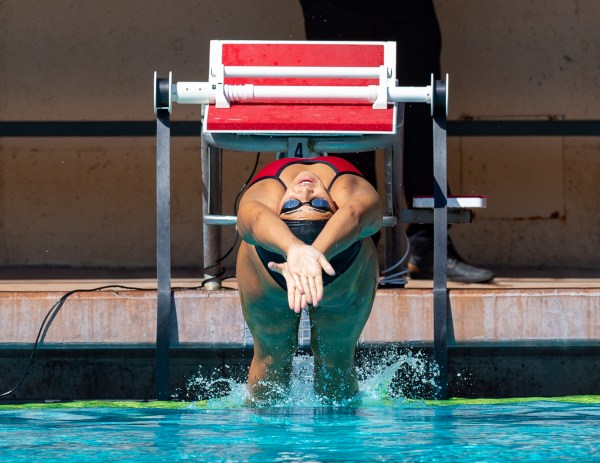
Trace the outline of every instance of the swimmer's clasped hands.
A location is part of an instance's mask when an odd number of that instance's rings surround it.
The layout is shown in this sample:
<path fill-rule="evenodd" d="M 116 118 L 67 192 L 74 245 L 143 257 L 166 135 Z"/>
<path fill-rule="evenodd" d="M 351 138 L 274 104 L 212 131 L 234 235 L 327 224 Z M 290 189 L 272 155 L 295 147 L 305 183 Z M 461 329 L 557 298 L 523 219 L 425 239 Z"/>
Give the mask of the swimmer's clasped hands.
<path fill-rule="evenodd" d="M 323 285 L 322 272 L 324 271 L 331 276 L 335 275 L 335 271 L 324 255 L 312 246 L 304 244 L 292 244 L 289 248 L 287 254 L 287 261 L 280 264 L 273 262 L 269 262 L 269 268 L 283 275 L 286 280 L 288 292 L 288 302 L 290 307 L 294 312 L 299 313 L 309 305 L 318 306 L 323 297 Z"/>

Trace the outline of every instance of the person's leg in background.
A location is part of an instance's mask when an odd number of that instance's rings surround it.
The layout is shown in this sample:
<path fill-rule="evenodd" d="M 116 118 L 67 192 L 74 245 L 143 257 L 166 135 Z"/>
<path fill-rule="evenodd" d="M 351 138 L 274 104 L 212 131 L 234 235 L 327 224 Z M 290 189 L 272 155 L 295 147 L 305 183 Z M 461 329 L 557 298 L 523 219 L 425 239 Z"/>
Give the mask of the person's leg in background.
<path fill-rule="evenodd" d="M 432 0 L 305 0 L 301 0 L 305 22 L 306 37 L 310 40 L 370 40 L 395 41 L 397 45 L 397 66 L 396 73 L 399 86 L 429 86 L 432 72 L 438 80 L 441 74 L 440 58 L 441 48 L 441 33 Z M 404 134 L 404 187 L 406 199 L 411 208 L 413 196 L 433 196 L 433 149 L 432 122 L 428 106 L 420 104 L 406 104 L 405 109 Z M 411 247 L 409 270 L 412 278 L 433 278 L 433 225 L 410 224 L 407 231 Z M 491 271 L 469 265 L 460 257 L 449 237 L 448 246 L 448 279 L 452 281 L 475 282 L 487 282 L 495 277 Z M 375 153 L 369 152 L 349 156 L 375 187 Z"/>
<path fill-rule="evenodd" d="M 306 39 L 311 40 L 338 41 L 354 40 L 361 41 L 374 40 L 372 30 L 373 21 L 370 8 L 365 8 L 366 3 L 355 0 L 346 1 L 332 0 L 300 0 L 303 10 Z M 377 189 L 377 180 L 375 162 L 375 151 L 355 153 L 335 153 L 335 156 L 343 158 L 355 165 L 368 181 Z M 372 237 L 376 244 L 379 240 L 381 235 L 379 231 Z"/>
<path fill-rule="evenodd" d="M 373 40 L 371 12 L 371 8 L 364 6 L 369 2 L 330 0 L 300 0 L 303 10 L 305 26 L 305 33 L 308 40 L 317 40 L 336 41 L 353 40 L 364 41 Z M 336 156 L 346 159 L 354 164 L 371 184 L 376 188 L 375 151 L 358 153 L 336 153 Z"/>
<path fill-rule="evenodd" d="M 390 0 L 384 2 L 389 9 L 384 16 L 389 19 L 386 23 L 386 31 L 393 32 L 393 36 L 386 36 L 388 40 L 395 40 L 397 44 L 397 78 L 400 86 L 424 86 L 430 84 L 432 72 L 437 80 L 441 78 L 440 56 L 441 52 L 441 33 L 432 0 Z M 433 196 L 433 146 L 432 121 L 429 108 L 425 105 L 407 104 L 405 108 L 404 147 L 404 188 L 407 202 L 411 208 L 414 196 Z M 407 233 L 411 247 L 409 269 L 411 278 L 433 278 L 433 226 L 429 224 L 410 224 Z M 448 241 L 448 279 L 452 281 L 471 282 L 489 282 L 495 277 L 491 271 L 469 265 L 459 256 L 449 236 Z M 403 10 L 395 14 L 392 9 Z"/>

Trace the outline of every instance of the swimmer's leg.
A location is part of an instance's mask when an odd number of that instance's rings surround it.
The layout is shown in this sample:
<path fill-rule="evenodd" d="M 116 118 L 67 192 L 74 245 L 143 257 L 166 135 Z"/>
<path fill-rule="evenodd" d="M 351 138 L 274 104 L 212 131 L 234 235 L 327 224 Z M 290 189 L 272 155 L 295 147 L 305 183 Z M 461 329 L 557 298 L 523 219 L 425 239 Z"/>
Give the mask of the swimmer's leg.
<path fill-rule="evenodd" d="M 358 381 L 354 362 L 357 342 L 370 314 L 372 305 L 372 296 L 362 303 L 350 304 L 340 310 L 330 310 L 320 307 L 311 309 L 311 344 L 314 356 L 315 374 L 315 390 L 320 397 L 338 402 L 342 400 L 353 398 L 358 391 Z"/>
<path fill-rule="evenodd" d="M 253 400 L 261 402 L 271 402 L 276 401 L 287 396 L 291 380 L 293 359 L 297 349 L 299 316 L 292 311 L 285 305 L 279 309 L 267 304 L 258 306 L 251 304 L 247 306 L 243 303 L 243 313 L 254 340 L 254 353 L 248 376 L 248 389 Z"/>
<path fill-rule="evenodd" d="M 360 264 L 360 271 L 343 275 L 335 282 L 339 284 L 321 305 L 311 309 L 311 345 L 314 357 L 315 373 L 315 390 L 320 397 L 338 402 L 344 400 L 353 398 L 358 391 L 358 381 L 354 362 L 357 342 L 370 315 L 375 295 L 378 268 L 374 246 L 370 242 L 363 245 L 362 258 L 356 264 Z"/>

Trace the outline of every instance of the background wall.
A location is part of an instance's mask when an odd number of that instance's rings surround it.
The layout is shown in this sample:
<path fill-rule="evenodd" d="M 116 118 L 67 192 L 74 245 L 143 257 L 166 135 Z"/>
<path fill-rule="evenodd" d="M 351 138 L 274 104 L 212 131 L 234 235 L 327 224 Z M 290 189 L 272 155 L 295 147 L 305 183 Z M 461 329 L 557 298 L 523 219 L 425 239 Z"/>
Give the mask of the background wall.
<path fill-rule="evenodd" d="M 590 0 L 541 0 L 511 1 L 446 0 L 436 2 L 444 43 L 442 70 L 450 74 L 451 118 L 541 120 L 554 119 L 598 119 L 600 115 L 600 40 L 594 24 L 600 12 L 600 3 Z M 452 188 L 463 193 L 483 193 L 489 196 L 488 209 L 477 212 L 477 219 L 472 225 L 455 227 L 452 233 L 466 256 L 474 261 L 519 266 L 598 267 L 600 263 L 600 187 L 596 179 L 600 176 L 600 142 L 599 138 L 549 137 L 472 138 L 451 139 Z"/>
<path fill-rule="evenodd" d="M 209 39 L 304 39 L 301 11 L 297 0 L 180 0 L 172 3 L 153 0 L 0 0 L 0 121 L 59 120 L 152 120 L 152 74 L 157 69 L 162 76 L 172 69 L 175 80 L 204 80 L 207 76 Z M 155 261 L 155 139 L 149 138 L 0 138 L 0 266 L 151 267 Z M 599 119 L 600 46 L 595 19 L 600 17 L 600 4 L 594 0 L 436 0 L 443 37 L 442 71 L 450 73 L 451 119 Z M 477 212 L 474 224 L 454 227 L 451 232 L 465 257 L 474 262 L 517 266 L 600 267 L 600 211 L 598 178 L 600 174 L 600 140 L 596 137 L 452 137 L 449 149 L 453 193 L 488 194 L 488 209 Z M 173 262 L 178 267 L 199 267 L 202 257 L 201 196 L 199 138 L 174 138 L 172 150 Z M 225 163 L 225 212 L 231 212 L 231 203 L 253 165 L 253 154 L 228 153 Z M 199 107 L 175 106 L 174 120 L 199 120 Z M 233 237 L 230 227 L 224 237 L 224 251 Z M 263 155 L 262 164 L 273 158 Z"/>

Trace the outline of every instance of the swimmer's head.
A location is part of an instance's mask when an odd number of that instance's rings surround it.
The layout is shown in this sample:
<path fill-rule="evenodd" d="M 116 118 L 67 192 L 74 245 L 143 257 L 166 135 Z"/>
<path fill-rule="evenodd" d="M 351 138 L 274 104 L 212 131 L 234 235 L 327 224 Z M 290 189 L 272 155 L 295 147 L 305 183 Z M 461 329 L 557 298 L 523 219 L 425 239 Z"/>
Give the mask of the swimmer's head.
<path fill-rule="evenodd" d="M 289 185 L 284 194 L 279 204 L 279 215 L 282 220 L 313 220 L 320 221 L 329 219 L 337 209 L 336 205 L 327 189 L 319 177 L 312 172 L 308 171 L 303 171 L 298 174 Z"/>

